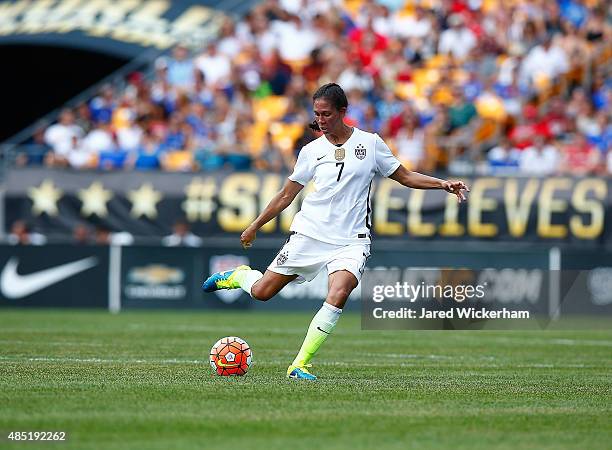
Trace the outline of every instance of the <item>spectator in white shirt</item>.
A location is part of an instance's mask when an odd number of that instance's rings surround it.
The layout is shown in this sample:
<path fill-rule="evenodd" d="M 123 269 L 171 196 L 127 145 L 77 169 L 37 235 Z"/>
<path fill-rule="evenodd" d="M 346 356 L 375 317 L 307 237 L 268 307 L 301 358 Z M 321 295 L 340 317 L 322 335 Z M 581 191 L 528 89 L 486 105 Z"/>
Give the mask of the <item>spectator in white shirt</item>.
<path fill-rule="evenodd" d="M 371 76 L 367 72 L 363 70 L 362 66 L 359 61 L 359 59 L 354 59 L 347 68 L 343 70 L 338 79 L 338 84 L 347 92 L 354 90 L 358 90 L 364 92 L 371 90 L 374 84 Z"/>
<path fill-rule="evenodd" d="M 442 54 L 451 54 L 455 59 L 463 60 L 468 56 L 471 51 L 477 44 L 477 39 L 471 30 L 464 26 L 464 21 L 462 16 L 458 14 L 454 14 L 449 17 L 448 23 L 451 27 L 441 33 L 440 38 L 438 51 Z"/>
<path fill-rule="evenodd" d="M 118 146 L 122 150 L 130 152 L 137 150 L 141 146 L 143 133 L 142 128 L 134 122 L 134 115 L 129 116 L 127 126 L 118 129 L 116 133 Z"/>
<path fill-rule="evenodd" d="M 75 124 L 75 118 L 73 112 L 69 109 L 65 109 L 61 111 L 58 123 L 50 126 L 44 133 L 44 142 L 51 147 L 53 151 L 48 153 L 46 160 L 46 164 L 52 166 L 64 166 L 68 165 L 67 156 L 73 144 L 73 137 L 80 138 L 83 136 L 83 131 L 79 126 Z"/>
<path fill-rule="evenodd" d="M 120 232 L 111 232 L 109 228 L 101 224 L 96 227 L 94 236 L 94 240 L 95 244 L 102 245 L 125 246 L 131 246 L 134 242 L 134 238 L 132 234 L 128 232 L 124 231 Z"/>
<path fill-rule="evenodd" d="M 316 48 L 319 43 L 318 36 L 310 26 L 304 24 L 299 16 L 293 15 L 289 21 L 285 22 L 276 22 L 274 29 L 278 34 L 278 48 L 281 56 L 284 61 L 300 60 L 304 60 L 309 57 L 312 51 Z"/>
<path fill-rule="evenodd" d="M 534 142 L 534 145 L 526 148 L 522 152 L 519 163 L 521 173 L 527 175 L 544 176 L 553 174 L 558 170 L 560 161 L 560 154 L 558 150 L 555 146 L 546 143 L 543 137 L 537 137 Z"/>
<path fill-rule="evenodd" d="M 193 247 L 200 247 L 202 244 L 202 239 L 197 236 L 190 231 L 188 223 L 183 220 L 178 220 L 173 226 L 173 233 L 162 238 L 162 245 L 172 247 L 182 246 Z"/>
<path fill-rule="evenodd" d="M 536 46 L 528 53 L 521 66 L 520 73 L 521 84 L 525 86 L 533 86 L 542 81 L 552 82 L 559 76 L 568 72 L 569 68 L 568 58 L 564 50 L 560 46 L 553 44 L 551 36 L 546 36 L 541 45 Z"/>
<path fill-rule="evenodd" d="M 87 149 L 83 143 L 83 140 L 78 138 L 75 135 L 72 139 L 72 145 L 67 155 L 67 159 L 70 166 L 75 169 L 84 169 L 89 168 L 93 165 L 94 159 L 92 153 Z"/>
<path fill-rule="evenodd" d="M 411 111 L 404 114 L 406 118 L 404 124 L 399 130 L 395 138 L 395 142 L 397 149 L 397 158 L 410 170 L 422 170 L 421 166 L 425 157 L 425 134 L 423 129 L 419 127 L 419 120 L 415 113 Z"/>
<path fill-rule="evenodd" d="M 115 149 L 115 144 L 109 123 L 103 122 L 98 122 L 97 126 L 92 129 L 83 140 L 83 144 L 88 152 L 89 152 L 93 155 L 97 155 L 101 152 L 106 151 L 111 151 Z"/>
<path fill-rule="evenodd" d="M 220 34 L 221 34 L 218 44 L 218 52 L 226 56 L 231 59 L 235 58 L 241 52 L 241 43 L 236 35 L 234 22 L 228 16 L 225 20 L 221 28 Z"/>
<path fill-rule="evenodd" d="M 269 57 L 272 51 L 278 48 L 278 36 L 271 28 L 270 23 L 264 14 L 254 14 L 251 20 L 251 30 L 249 30 L 249 34 L 243 34 L 241 39 L 253 43 L 257 46 L 259 52 L 263 58 Z"/>
<path fill-rule="evenodd" d="M 231 73 L 231 66 L 230 59 L 225 55 L 218 52 L 217 47 L 215 43 L 210 43 L 207 48 L 206 52 L 197 57 L 195 62 L 196 66 L 204 75 L 204 79 L 207 86 L 212 88 L 223 87 L 229 80 Z"/>
<path fill-rule="evenodd" d="M 519 164 L 521 153 L 518 149 L 512 146 L 509 139 L 505 137 L 503 137 L 497 146 L 493 147 L 487 154 L 488 166 L 490 173 L 497 175 L 516 173 L 519 168 Z"/>
<path fill-rule="evenodd" d="M 425 38 L 431 33 L 432 25 L 423 8 L 418 5 L 415 9 L 415 14 L 410 16 L 406 16 L 398 14 L 394 15 L 391 23 L 392 27 L 392 35 L 402 38 Z"/>

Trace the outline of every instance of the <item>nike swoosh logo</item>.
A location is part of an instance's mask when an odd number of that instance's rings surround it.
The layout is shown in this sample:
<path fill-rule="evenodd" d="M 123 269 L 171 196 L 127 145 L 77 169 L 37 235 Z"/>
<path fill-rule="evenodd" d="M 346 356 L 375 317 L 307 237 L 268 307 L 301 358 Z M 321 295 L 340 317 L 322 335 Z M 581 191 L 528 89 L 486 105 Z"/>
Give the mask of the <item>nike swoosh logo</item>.
<path fill-rule="evenodd" d="M 317 160 L 318 161 L 325 157 L 327 155 L 323 155 L 320 157 L 316 158 Z"/>
<path fill-rule="evenodd" d="M 317 325 L 317 330 L 318 330 L 324 333 L 329 335 L 330 333 L 323 330 L 318 326 Z"/>
<path fill-rule="evenodd" d="M 216 360 L 218 361 L 216 362 L 218 366 L 226 368 L 232 368 L 239 367 L 240 364 L 228 364 L 224 363 L 220 360 Z"/>
<path fill-rule="evenodd" d="M 98 261 L 96 257 L 91 257 L 25 275 L 21 275 L 17 273 L 17 269 L 19 262 L 18 258 L 12 257 L 7 262 L 0 275 L 0 291 L 5 298 L 12 299 L 18 299 L 29 295 L 77 274 L 86 270 L 96 265 Z"/>

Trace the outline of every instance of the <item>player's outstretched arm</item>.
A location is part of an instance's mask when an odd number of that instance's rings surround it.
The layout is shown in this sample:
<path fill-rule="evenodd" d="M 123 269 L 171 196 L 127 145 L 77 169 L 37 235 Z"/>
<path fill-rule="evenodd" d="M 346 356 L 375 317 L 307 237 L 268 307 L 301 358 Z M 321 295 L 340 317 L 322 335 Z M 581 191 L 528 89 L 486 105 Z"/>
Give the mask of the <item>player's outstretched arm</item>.
<path fill-rule="evenodd" d="M 466 200 L 466 196 L 464 192 L 469 192 L 469 189 L 463 181 L 448 181 L 407 170 L 405 167 L 401 166 L 389 177 L 394 180 L 407 187 L 419 189 L 442 189 L 457 196 L 459 202 Z"/>
<path fill-rule="evenodd" d="M 246 248 L 250 247 L 255 239 L 257 231 L 263 226 L 271 220 L 276 217 L 285 209 L 289 206 L 304 186 L 298 183 L 288 179 L 281 190 L 270 202 L 262 212 L 256 219 L 242 234 L 240 239 L 243 247 Z"/>

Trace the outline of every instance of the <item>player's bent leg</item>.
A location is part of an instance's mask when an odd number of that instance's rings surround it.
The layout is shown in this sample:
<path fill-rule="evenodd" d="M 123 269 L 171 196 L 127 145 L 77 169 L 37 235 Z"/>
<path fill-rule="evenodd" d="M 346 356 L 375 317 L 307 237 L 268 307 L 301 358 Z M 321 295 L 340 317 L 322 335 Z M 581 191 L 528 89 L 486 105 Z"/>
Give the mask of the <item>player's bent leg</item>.
<path fill-rule="evenodd" d="M 220 289 L 234 289 L 241 288 L 256 300 L 267 301 L 275 295 L 287 284 L 297 278 L 297 275 L 286 275 L 280 274 L 267 270 L 264 274 L 247 266 L 240 266 L 236 268 L 222 272 L 217 272 L 206 279 L 202 285 L 204 292 L 213 292 Z"/>
<path fill-rule="evenodd" d="M 250 293 L 255 300 L 266 301 L 270 299 L 283 289 L 287 284 L 296 279 L 298 275 L 286 275 L 266 270 L 262 277 L 252 285 Z"/>
<path fill-rule="evenodd" d="M 342 308 L 345 304 L 352 290 L 357 286 L 358 282 L 357 278 L 351 272 L 344 270 L 340 270 L 329 274 L 329 287 L 327 299 L 321 308 L 317 313 L 312 320 L 303 343 L 296 357 L 287 370 L 287 377 L 292 378 L 311 380 L 316 380 L 316 376 L 312 375 L 307 369 L 311 360 L 336 326 L 342 312 Z"/>

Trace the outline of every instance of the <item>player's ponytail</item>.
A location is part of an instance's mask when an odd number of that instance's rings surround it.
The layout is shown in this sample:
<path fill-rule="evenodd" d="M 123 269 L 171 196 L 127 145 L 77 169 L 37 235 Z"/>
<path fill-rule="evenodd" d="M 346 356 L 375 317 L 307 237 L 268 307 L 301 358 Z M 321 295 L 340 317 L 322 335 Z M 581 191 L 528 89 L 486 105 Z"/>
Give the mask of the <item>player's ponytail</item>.
<path fill-rule="evenodd" d="M 316 132 L 320 132 L 321 130 L 316 120 L 312 120 L 314 121 L 308 125 L 310 129 L 311 129 Z"/>

